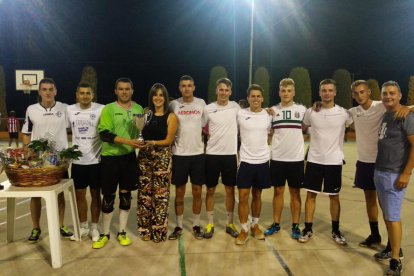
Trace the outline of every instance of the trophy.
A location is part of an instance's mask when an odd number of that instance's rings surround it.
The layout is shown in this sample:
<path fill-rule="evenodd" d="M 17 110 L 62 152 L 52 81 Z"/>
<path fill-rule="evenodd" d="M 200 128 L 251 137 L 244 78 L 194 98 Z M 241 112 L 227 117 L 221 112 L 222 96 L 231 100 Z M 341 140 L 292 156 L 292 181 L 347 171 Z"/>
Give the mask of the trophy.
<path fill-rule="evenodd" d="M 136 127 L 139 131 L 138 139 L 136 139 L 140 142 L 144 143 L 144 139 L 142 133 L 142 131 L 145 125 L 145 115 L 143 114 L 137 114 L 135 117 L 135 123 Z"/>

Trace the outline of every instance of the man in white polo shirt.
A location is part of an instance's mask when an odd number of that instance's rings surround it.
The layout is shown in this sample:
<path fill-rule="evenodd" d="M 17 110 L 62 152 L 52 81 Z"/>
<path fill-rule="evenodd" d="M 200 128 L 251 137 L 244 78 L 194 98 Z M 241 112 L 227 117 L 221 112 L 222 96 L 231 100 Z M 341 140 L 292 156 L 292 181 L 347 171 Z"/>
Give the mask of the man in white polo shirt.
<path fill-rule="evenodd" d="M 204 238 L 208 239 L 212 237 L 214 233 L 214 196 L 219 177 L 221 174 L 221 180 L 224 185 L 226 197 L 225 202 L 227 215 L 226 232 L 233 237 L 237 237 L 238 233 L 233 223 L 233 214 L 235 202 L 235 190 L 237 170 L 237 136 L 238 132 L 237 125 L 237 114 L 240 109 L 239 105 L 235 102 L 228 99 L 232 93 L 232 84 L 230 80 L 226 78 L 222 78 L 217 81 L 216 93 L 217 95 L 217 100 L 206 107 L 206 111 L 208 120 L 209 137 L 206 150 L 206 184 L 207 188 L 206 197 L 206 209 L 208 218 L 208 222 L 204 232 Z"/>
<path fill-rule="evenodd" d="M 45 138 L 55 143 L 56 151 L 68 148 L 67 129 L 68 127 L 66 110 L 67 105 L 54 100 L 57 93 L 56 86 L 54 80 L 46 77 L 39 82 L 39 103 L 31 105 L 27 108 L 26 112 L 25 121 L 22 129 L 23 137 L 23 145 L 29 144 L 31 140 L 35 140 Z M 30 205 L 33 228 L 31 234 L 28 239 L 31 242 L 38 242 L 41 232 L 40 226 L 41 206 L 41 198 L 31 198 L 31 203 Z M 65 201 L 63 192 L 58 195 L 58 199 L 60 230 L 61 236 L 69 238 L 73 235 L 64 224 Z"/>
<path fill-rule="evenodd" d="M 270 187 L 270 175 L 269 166 L 270 150 L 268 144 L 268 134 L 271 128 L 271 123 L 272 117 L 262 107 L 263 99 L 263 87 L 253 84 L 247 89 L 247 97 L 250 107 L 239 111 L 237 117 L 237 121 L 239 126 L 241 142 L 240 153 L 240 164 L 237 176 L 237 185 L 239 192 L 239 203 L 238 210 L 241 226 L 241 230 L 236 239 L 236 245 L 242 245 L 247 242 L 249 233 L 248 217 L 249 213 L 249 196 L 251 191 L 252 195 L 251 212 L 252 217 L 251 234 L 255 239 L 264 240 L 265 236 L 259 226 L 259 221 L 261 210 L 261 196 L 262 190 Z"/>
<path fill-rule="evenodd" d="M 336 82 L 331 79 L 326 79 L 320 82 L 319 88 L 319 92 L 322 102 L 322 106 L 320 111 L 316 112 L 310 107 L 306 112 L 303 121 L 304 131 L 310 126 L 310 144 L 307 161 L 304 183 L 304 187 L 307 191 L 307 195 L 305 205 L 305 227 L 302 232 L 299 242 L 306 242 L 312 237 L 313 233 L 312 229 L 314 212 L 316 207 L 316 198 L 318 194 L 322 192 L 330 196 L 330 210 L 332 222 L 332 238 L 337 244 L 346 245 L 346 239 L 339 230 L 340 208 L 339 194 L 342 184 L 342 167 L 344 158 L 343 147 L 343 141 L 346 126 L 352 124 L 352 118 L 348 111 L 334 103 L 334 99 L 336 95 Z"/>
<path fill-rule="evenodd" d="M 76 97 L 78 103 L 68 106 L 67 110 L 68 118 L 72 131 L 72 140 L 73 144 L 78 146 L 83 155 L 79 160 L 73 160 L 71 168 L 71 176 L 74 181 L 76 192 L 76 198 L 80 223 L 81 236 L 89 235 L 95 243 L 99 238 L 98 224 L 101 206 L 100 189 L 100 155 L 102 148 L 102 142 L 99 136 L 97 129 L 103 107 L 103 105 L 93 102 L 94 94 L 90 85 L 86 83 L 80 83 L 77 88 Z M 87 213 L 88 209 L 86 197 L 86 190 L 89 185 L 91 198 L 91 226 L 90 228 L 87 219 Z"/>

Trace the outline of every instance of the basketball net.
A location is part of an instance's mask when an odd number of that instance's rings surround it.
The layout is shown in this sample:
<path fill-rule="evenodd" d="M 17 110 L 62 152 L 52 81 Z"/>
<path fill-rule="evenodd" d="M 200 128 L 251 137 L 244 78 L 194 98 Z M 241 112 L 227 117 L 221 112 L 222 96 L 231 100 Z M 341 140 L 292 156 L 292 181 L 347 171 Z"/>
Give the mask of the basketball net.
<path fill-rule="evenodd" d="M 30 88 L 32 87 L 32 83 L 31 85 L 30 80 L 26 80 L 28 79 L 24 80 L 22 84 L 24 87 L 23 91 L 24 93 L 25 94 L 29 94 L 31 93 L 31 89 Z"/>

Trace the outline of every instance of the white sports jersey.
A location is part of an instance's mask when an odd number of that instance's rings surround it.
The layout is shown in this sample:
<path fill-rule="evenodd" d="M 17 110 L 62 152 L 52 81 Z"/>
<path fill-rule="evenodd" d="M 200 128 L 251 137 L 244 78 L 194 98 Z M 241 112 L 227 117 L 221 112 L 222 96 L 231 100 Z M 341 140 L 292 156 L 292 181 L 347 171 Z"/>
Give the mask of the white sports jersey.
<path fill-rule="evenodd" d="M 328 109 L 323 108 L 318 112 L 313 111 L 310 107 L 306 112 L 303 121 L 305 125 L 310 126 L 310 146 L 307 160 L 313 163 L 328 165 L 342 165 L 344 157 L 343 150 L 343 143 L 345 131 L 345 126 L 352 124 L 352 118 L 347 110 L 337 105 L 333 107 Z"/>
<path fill-rule="evenodd" d="M 204 100 L 199 98 L 194 97 L 192 102 L 190 103 L 183 102 L 182 98 L 177 99 L 172 101 L 170 105 L 171 111 L 175 113 L 178 119 L 178 128 L 176 133 L 175 142 L 173 149 L 173 154 L 183 156 L 199 155 L 204 153 L 204 144 L 202 138 L 202 128 L 206 123 L 206 116 L 205 109 L 206 105 Z"/>
<path fill-rule="evenodd" d="M 99 136 L 97 129 L 102 110 L 104 106 L 96 103 L 92 103 L 90 108 L 86 109 L 82 109 L 79 104 L 74 104 L 67 107 L 68 120 L 72 130 L 72 143 L 79 146 L 79 149 L 83 155 L 79 160 L 73 160 L 73 164 L 87 165 L 100 163 L 100 155 L 102 147 L 102 142 Z"/>
<path fill-rule="evenodd" d="M 206 154 L 217 155 L 233 155 L 237 154 L 237 135 L 238 131 L 237 126 L 237 114 L 241 107 L 234 101 L 229 101 L 227 105 L 225 106 L 218 105 L 216 102 L 210 104 L 206 106 L 206 112 L 208 121 L 209 137 L 206 150 Z"/>
<path fill-rule="evenodd" d="M 272 128 L 274 131 L 272 138 L 272 152 L 271 159 L 277 161 L 292 162 L 304 160 L 304 143 L 302 129 L 302 121 L 306 110 L 305 106 L 293 103 L 295 104 L 286 107 L 279 104 L 271 108 L 274 112 L 272 122 Z"/>
<path fill-rule="evenodd" d="M 31 140 L 37 140 L 43 138 L 55 141 L 57 150 L 65 149 L 68 147 L 67 130 L 66 130 L 69 126 L 67 122 L 66 113 L 67 104 L 64 104 L 60 102 L 55 102 L 54 106 L 50 108 L 45 108 L 39 103 L 31 105 L 27 108 L 26 112 L 25 121 L 22 129 L 22 133 L 27 134 L 31 134 Z"/>
<path fill-rule="evenodd" d="M 239 110 L 237 117 L 237 121 L 239 126 L 241 142 L 240 153 L 240 161 L 252 164 L 261 164 L 269 161 L 270 155 L 270 151 L 268 143 L 268 135 L 271 125 L 272 117 L 264 110 L 257 112 L 251 112 L 249 108 Z"/>
<path fill-rule="evenodd" d="M 382 120 L 384 114 L 386 110 L 384 106 L 381 101 L 373 101 L 370 107 L 366 110 L 359 106 L 351 108 L 349 111 L 352 116 L 355 126 L 356 135 L 356 139 L 358 154 L 358 160 L 362 162 L 371 163 L 375 163 L 377 155 L 378 147 L 378 133 Z"/>

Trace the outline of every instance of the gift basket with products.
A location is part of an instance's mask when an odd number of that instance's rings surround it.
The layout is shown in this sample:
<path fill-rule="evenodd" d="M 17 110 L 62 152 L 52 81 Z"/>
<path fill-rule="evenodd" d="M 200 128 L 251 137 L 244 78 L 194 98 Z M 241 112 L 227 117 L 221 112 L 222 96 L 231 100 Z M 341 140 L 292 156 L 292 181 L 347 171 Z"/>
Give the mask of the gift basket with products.
<path fill-rule="evenodd" d="M 56 184 L 63 178 L 67 170 L 71 160 L 78 160 L 82 155 L 77 145 L 59 151 L 55 149 L 55 141 L 48 139 L 32 140 L 26 147 L 14 149 L 10 148 L 0 150 L 0 159 L 7 176 L 11 184 L 15 186 L 28 187 L 35 187 L 48 186 Z"/>

